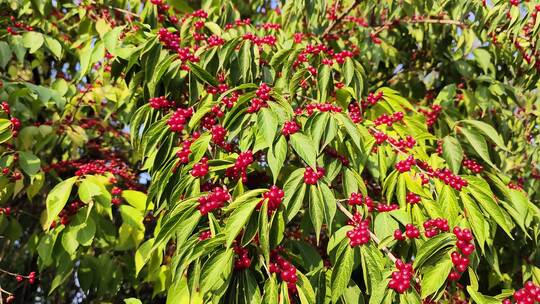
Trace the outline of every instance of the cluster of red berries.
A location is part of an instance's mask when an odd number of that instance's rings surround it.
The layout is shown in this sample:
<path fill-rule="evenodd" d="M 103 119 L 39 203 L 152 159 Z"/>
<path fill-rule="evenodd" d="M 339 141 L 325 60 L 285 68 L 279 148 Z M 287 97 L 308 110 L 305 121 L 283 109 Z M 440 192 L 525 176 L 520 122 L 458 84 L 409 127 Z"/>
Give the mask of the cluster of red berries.
<path fill-rule="evenodd" d="M 248 250 L 245 248 L 235 245 L 234 247 L 234 251 L 237 256 L 234 262 L 234 268 L 237 270 L 242 270 L 247 269 L 249 268 L 251 264 L 251 260 L 248 254 L 249 254 Z"/>
<path fill-rule="evenodd" d="M 193 53 L 193 52 L 190 48 L 186 47 L 180 47 L 180 38 L 178 34 L 169 31 L 165 28 L 160 28 L 158 32 L 158 37 L 160 41 L 166 48 L 171 50 L 177 53 L 179 58 L 183 62 L 192 62 L 196 63 L 201 59 Z M 186 65 L 182 65 L 182 69 L 186 70 L 190 69 Z"/>
<path fill-rule="evenodd" d="M 172 101 L 168 100 L 165 96 L 160 96 L 158 97 L 150 98 L 149 101 L 150 106 L 155 109 L 161 109 L 170 107 L 173 105 Z"/>
<path fill-rule="evenodd" d="M 421 201 L 421 197 L 418 195 L 412 192 L 408 192 L 406 195 L 406 202 L 412 205 L 419 203 Z"/>
<path fill-rule="evenodd" d="M 349 239 L 349 245 L 352 247 L 356 247 L 368 243 L 371 239 L 369 228 L 369 223 L 370 225 L 369 219 L 362 220 L 359 214 L 357 212 L 349 223 L 354 225 L 352 230 L 347 231 L 346 235 Z"/>
<path fill-rule="evenodd" d="M 272 185 L 268 191 L 263 194 L 263 198 L 268 200 L 268 212 L 270 213 L 278 209 L 284 197 L 284 191 L 276 186 L 277 185 Z M 259 209 L 264 201 L 265 200 L 261 200 L 261 201 L 258 206 Z"/>
<path fill-rule="evenodd" d="M 383 92 L 381 91 L 376 94 L 371 92 L 368 95 L 366 99 L 361 101 L 362 110 L 370 106 L 372 106 L 379 102 L 383 97 Z"/>
<path fill-rule="evenodd" d="M 191 108 L 186 109 L 180 108 L 179 107 L 172 115 L 167 122 L 171 131 L 179 133 L 183 131 L 185 125 L 189 117 L 193 116 L 193 109 Z"/>
<path fill-rule="evenodd" d="M 114 205 L 118 206 L 120 205 L 122 201 L 120 197 L 120 196 L 122 193 L 122 189 L 116 186 L 111 189 L 111 193 L 113 196 L 112 200 L 111 198 L 111 203 Z"/>
<path fill-rule="evenodd" d="M 439 139 L 438 141 L 437 139 L 437 143 L 436 152 L 438 155 L 442 155 L 443 153 L 443 141 Z"/>
<path fill-rule="evenodd" d="M 85 162 L 73 161 L 65 165 L 70 165 L 78 169 L 75 173 L 75 175 L 80 176 L 87 175 L 98 174 L 102 175 L 108 172 L 121 177 L 126 180 L 135 180 L 135 174 L 131 172 L 130 167 L 126 163 L 121 160 L 116 158 L 104 160 L 94 160 L 89 162 Z M 56 165 L 60 164 L 61 163 L 57 163 Z"/>
<path fill-rule="evenodd" d="M 400 161 L 395 164 L 395 168 L 401 173 L 407 172 L 410 171 L 412 166 L 416 164 L 416 161 L 412 155 L 410 155 L 404 160 Z"/>
<path fill-rule="evenodd" d="M 402 112 L 396 112 L 395 114 L 389 115 L 385 113 L 381 115 L 378 117 L 373 121 L 376 126 L 381 126 L 379 125 L 385 124 L 389 127 L 393 125 L 394 123 L 402 121 L 404 117 L 404 113 Z"/>
<path fill-rule="evenodd" d="M 293 63 L 293 68 L 296 68 L 303 63 L 307 63 L 309 60 L 309 56 L 312 55 L 317 55 L 321 52 L 325 52 L 328 48 L 324 45 L 322 44 L 316 45 L 308 44 L 300 53 L 297 57 L 297 58 Z M 301 39 L 303 35 L 298 36 L 298 35 L 294 38 L 296 39 L 297 37 Z"/>
<path fill-rule="evenodd" d="M 437 120 L 439 116 L 441 111 L 442 111 L 442 107 L 439 105 L 431 105 L 431 110 L 429 110 L 419 109 L 420 112 L 423 113 L 426 119 L 426 123 L 428 126 L 429 127 L 433 125 Z"/>
<path fill-rule="evenodd" d="M 9 115 L 10 113 L 10 108 L 9 104 L 5 101 L 3 101 L 0 105 L 0 109 L 5 112 L 5 113 Z"/>
<path fill-rule="evenodd" d="M 350 162 L 349 162 L 348 158 L 344 155 L 340 155 L 337 150 L 334 149 L 330 147 L 326 147 L 324 150 L 325 154 L 333 158 L 335 158 L 339 160 L 344 166 L 348 166 Z"/>
<path fill-rule="evenodd" d="M 224 186 L 222 187 L 215 187 L 210 193 L 205 196 L 200 197 L 198 200 L 199 204 L 198 209 L 203 216 L 214 210 L 223 206 L 225 202 L 231 199 L 231 197 L 226 187 Z"/>
<path fill-rule="evenodd" d="M 199 241 L 203 241 L 208 239 L 211 238 L 212 234 L 210 230 L 206 230 L 201 232 L 200 233 L 198 239 Z"/>
<path fill-rule="evenodd" d="M 10 16 L 10 20 L 13 24 L 14 25 L 13 27 L 9 26 L 6 28 L 7 32 L 11 35 L 17 35 L 21 33 L 16 30 L 16 29 L 20 29 L 28 31 L 33 31 L 33 27 L 25 24 L 21 22 L 16 20 L 14 16 Z"/>
<path fill-rule="evenodd" d="M 212 95 L 221 94 L 229 90 L 229 86 L 226 84 L 225 83 L 221 83 L 216 87 L 212 86 L 208 86 L 206 89 L 207 92 Z"/>
<path fill-rule="evenodd" d="M 425 231 L 424 233 L 427 238 L 431 238 L 437 235 L 442 232 L 448 232 L 449 230 L 448 220 L 440 218 L 436 218 L 434 219 L 430 219 L 425 221 L 423 224 Z"/>
<path fill-rule="evenodd" d="M 288 121 L 286 122 L 285 122 L 283 127 L 282 129 L 282 133 L 284 136 L 288 136 L 292 134 L 296 133 L 300 130 L 300 126 L 298 122 L 294 121 Z"/>
<path fill-rule="evenodd" d="M 450 170 L 446 168 L 442 169 L 434 169 L 430 166 L 425 161 L 421 161 L 416 164 L 421 168 L 426 171 L 429 177 L 435 177 L 441 180 L 447 185 L 449 185 L 456 190 L 461 191 L 462 188 L 468 186 L 468 182 L 464 179 L 457 175 L 453 174 Z"/>
<path fill-rule="evenodd" d="M 18 135 L 18 131 L 20 130 L 21 126 L 21 122 L 18 118 L 12 117 L 10 120 L 10 121 L 12 125 L 12 136 L 15 137 Z"/>
<path fill-rule="evenodd" d="M 248 150 L 240 153 L 236 161 L 234 166 L 227 169 L 226 174 L 228 177 L 235 178 L 241 177 L 243 183 L 247 182 L 247 169 L 250 164 L 253 163 L 254 159 L 252 151 Z"/>
<path fill-rule="evenodd" d="M 330 103 L 313 103 L 306 105 L 305 109 L 307 113 L 308 115 L 309 116 L 313 114 L 316 110 L 322 112 L 340 112 L 343 110 L 338 106 L 333 105 Z M 299 107 L 295 110 L 295 114 L 298 115 L 302 115 L 304 110 L 304 108 Z"/>
<path fill-rule="evenodd" d="M 317 167 L 317 171 L 315 172 L 311 167 L 307 167 L 305 170 L 304 175 L 304 183 L 309 185 L 313 185 L 317 183 L 317 181 L 323 177 L 325 173 L 325 169 L 321 167 Z"/>
<path fill-rule="evenodd" d="M 374 203 L 371 197 L 362 195 L 361 193 L 351 193 L 351 194 L 348 200 L 348 204 L 352 206 L 355 206 L 366 205 L 368 209 L 368 211 L 372 211 L 374 208 Z"/>
<path fill-rule="evenodd" d="M 11 181 L 16 181 L 22 179 L 23 176 L 22 176 L 21 172 L 17 171 L 11 171 L 9 167 L 4 167 L 2 170 L 2 175 L 6 176 L 6 177 L 11 174 L 9 177 Z M 16 153 L 15 155 L 17 155 Z"/>
<path fill-rule="evenodd" d="M 364 18 L 351 16 L 346 16 L 344 19 L 349 22 L 353 22 L 362 27 L 369 27 L 369 23 Z"/>
<path fill-rule="evenodd" d="M 207 38 L 206 41 L 208 43 L 208 47 L 214 47 L 222 45 L 225 43 L 225 40 L 219 36 L 214 34 Z"/>
<path fill-rule="evenodd" d="M 225 145 L 225 139 L 227 134 L 227 130 L 222 126 L 218 124 L 217 124 L 213 126 L 211 130 L 212 142 L 216 144 L 216 145 L 223 146 Z"/>
<path fill-rule="evenodd" d="M 234 24 L 230 23 L 226 24 L 224 28 L 226 30 L 228 30 L 234 28 L 235 26 L 238 27 L 249 25 L 251 24 L 251 20 L 250 18 L 246 18 L 244 19 L 237 19 Z"/>
<path fill-rule="evenodd" d="M 253 113 L 258 112 L 261 108 L 266 107 L 268 106 L 266 101 L 270 100 L 270 95 L 271 89 L 266 83 L 262 83 L 256 91 L 256 93 L 257 97 L 252 99 L 250 105 L 247 110 L 248 113 Z"/>
<path fill-rule="evenodd" d="M 540 286 L 536 285 L 531 281 L 527 281 L 524 286 L 524 287 L 514 292 L 513 297 L 517 304 L 529 304 L 540 303 Z M 509 299 L 505 299 L 501 304 L 510 304 L 513 302 Z"/>
<path fill-rule="evenodd" d="M 395 140 L 394 138 L 390 137 L 389 137 L 387 141 L 396 149 L 399 151 L 404 152 L 406 153 L 416 145 L 416 141 L 412 136 L 408 135 L 404 138 L 406 139 Z"/>
<path fill-rule="evenodd" d="M 199 137 L 199 133 L 195 134 L 194 132 L 193 137 L 194 138 L 189 138 L 183 141 L 180 146 L 180 150 L 177 152 L 177 156 L 182 164 L 185 164 L 189 162 L 189 155 L 190 155 L 192 151 L 190 149 L 191 145 L 194 141 L 195 139 Z"/>
<path fill-rule="evenodd" d="M 283 250 L 280 247 L 275 250 L 271 251 L 271 262 L 268 268 L 270 273 L 274 273 L 278 274 L 283 282 L 286 282 L 289 291 L 296 292 L 296 283 L 298 279 L 296 273 L 297 269 L 294 265 L 282 257 L 278 253 Z"/>
<path fill-rule="evenodd" d="M 84 203 L 78 200 L 74 200 L 74 201 L 64 207 L 59 214 L 60 222 L 61 225 L 65 225 L 69 224 L 70 220 L 71 217 L 77 213 L 80 208 L 84 206 Z M 51 224 L 51 229 L 56 227 L 57 223 L 58 222 L 54 221 Z"/>
<path fill-rule="evenodd" d="M 0 208 L 0 215 L 4 214 L 6 216 L 10 216 L 11 214 L 11 207 L 2 207 L 4 208 Z"/>
<path fill-rule="evenodd" d="M 194 177 L 201 177 L 205 176 L 208 172 L 209 170 L 208 159 L 207 157 L 203 157 L 199 163 L 194 164 L 192 169 L 190 172 L 190 174 Z"/>
<path fill-rule="evenodd" d="M 277 30 L 281 29 L 281 25 L 277 23 L 265 23 L 256 27 L 261 27 L 265 30 L 267 31 L 272 30 Z"/>
<path fill-rule="evenodd" d="M 333 59 L 339 64 L 344 64 L 347 58 L 350 58 L 354 56 L 354 53 L 351 51 L 347 50 L 343 50 L 343 51 L 333 54 Z"/>
<path fill-rule="evenodd" d="M 434 175 L 446 184 L 459 191 L 464 187 L 468 186 L 468 182 L 459 176 L 452 173 L 449 169 L 445 168 L 443 169 L 439 169 L 435 170 Z"/>
<path fill-rule="evenodd" d="M 406 237 L 410 239 L 419 238 L 420 236 L 420 232 L 418 228 L 412 224 L 406 224 L 405 229 L 405 235 L 403 237 L 403 233 L 400 229 L 396 229 L 394 232 L 394 239 L 401 241 L 406 239 L 405 238 L 406 235 Z"/>
<path fill-rule="evenodd" d="M 262 37 L 258 37 L 258 36 L 252 33 L 247 33 L 243 35 L 243 39 L 245 40 L 249 40 L 250 41 L 259 47 L 261 47 L 265 45 L 272 46 L 276 45 L 277 40 L 276 36 L 272 35 L 267 35 Z"/>
<path fill-rule="evenodd" d="M 378 212 L 391 212 L 391 211 L 399 209 L 399 206 L 396 204 L 390 204 L 390 205 L 379 203 L 378 205 L 377 203 L 376 210 Z"/>
<path fill-rule="evenodd" d="M 358 103 L 357 102 L 353 102 L 349 104 L 348 109 L 348 114 L 351 119 L 354 123 L 361 123 L 363 120 L 360 107 Z"/>
<path fill-rule="evenodd" d="M 523 184 L 511 182 L 510 183 L 509 181 L 508 186 L 510 189 L 519 190 L 523 190 Z"/>
<path fill-rule="evenodd" d="M 466 168 L 470 170 L 472 172 L 477 174 L 482 172 L 484 167 L 474 160 L 466 158 L 464 158 L 462 162 L 462 165 Z"/>
<path fill-rule="evenodd" d="M 452 281 L 456 281 L 460 278 L 462 273 L 466 270 L 469 265 L 470 261 L 468 257 L 472 254 L 475 249 L 473 242 L 472 244 L 473 237 L 471 231 L 468 229 L 462 229 L 458 227 L 454 227 L 453 232 L 456 236 L 458 240 L 456 244 L 457 247 L 461 253 L 457 252 L 452 252 L 451 256 L 453 265 L 456 269 L 449 273 L 448 279 Z"/>
<path fill-rule="evenodd" d="M 238 100 L 239 96 L 238 92 L 234 91 L 236 92 L 231 92 L 230 96 L 226 96 L 222 98 L 221 102 L 228 108 L 232 108 L 234 105 Z"/>
<path fill-rule="evenodd" d="M 389 282 L 388 287 L 396 291 L 397 293 L 402 294 L 406 292 L 410 288 L 411 284 L 410 283 L 413 276 L 414 271 L 411 263 L 404 263 L 401 259 L 396 260 L 395 265 L 398 271 L 392 272 L 392 277 Z"/>
<path fill-rule="evenodd" d="M 380 132 L 375 132 L 372 134 L 374 138 L 377 145 L 379 145 L 386 142 L 387 141 L 389 137 L 386 133 Z"/>
<path fill-rule="evenodd" d="M 34 284 L 36 280 L 36 273 L 33 271 L 26 276 L 20 275 L 16 275 L 16 281 L 18 282 L 22 282 L 26 278 L 30 284 Z"/>

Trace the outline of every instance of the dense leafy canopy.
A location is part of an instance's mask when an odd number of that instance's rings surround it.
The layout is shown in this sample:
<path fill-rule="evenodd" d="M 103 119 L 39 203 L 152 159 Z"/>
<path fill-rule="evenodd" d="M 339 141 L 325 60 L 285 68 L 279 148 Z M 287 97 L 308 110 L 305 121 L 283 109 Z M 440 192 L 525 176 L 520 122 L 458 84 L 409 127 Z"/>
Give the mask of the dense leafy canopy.
<path fill-rule="evenodd" d="M 2 301 L 22 303 L 267 303 L 487 303 L 540 301 L 540 149 L 540 42 L 540 3 L 533 1 L 305 0 L 293 1 L 189 0 L 0 0 L 0 292 Z"/>

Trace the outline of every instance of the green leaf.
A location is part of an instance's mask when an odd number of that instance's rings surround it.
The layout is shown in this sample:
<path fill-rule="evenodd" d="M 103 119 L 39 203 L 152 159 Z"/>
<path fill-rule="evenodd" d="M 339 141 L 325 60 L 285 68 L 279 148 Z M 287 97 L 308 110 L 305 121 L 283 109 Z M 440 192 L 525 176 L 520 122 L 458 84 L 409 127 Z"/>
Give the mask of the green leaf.
<path fill-rule="evenodd" d="M 387 237 L 392 236 L 395 230 L 399 228 L 399 226 L 398 222 L 391 217 L 388 213 L 380 213 L 375 217 L 374 224 L 374 232 L 380 239 L 384 239 Z"/>
<path fill-rule="evenodd" d="M 443 152 L 443 157 L 446 161 L 451 169 L 454 173 L 454 174 L 458 174 L 463 158 L 464 153 L 458 140 L 454 137 L 450 136 L 447 136 L 443 138 L 442 148 Z"/>
<path fill-rule="evenodd" d="M 359 130 L 352 120 L 346 115 L 345 115 L 341 113 L 334 113 L 334 115 L 341 123 L 345 128 L 351 139 L 359 151 L 363 152 L 363 149 L 361 143 L 361 139 L 362 137 Z"/>
<path fill-rule="evenodd" d="M 241 205 L 239 206 L 232 212 L 227 221 L 224 231 L 226 238 L 226 246 L 230 247 L 235 239 L 239 233 L 244 227 L 248 221 L 253 211 L 257 205 L 261 200 L 260 198 L 256 198 L 241 203 Z"/>
<path fill-rule="evenodd" d="M 142 303 L 139 299 L 135 298 L 126 298 L 128 299 L 124 299 L 124 303 L 127 304 L 142 304 Z"/>
<path fill-rule="evenodd" d="M 204 83 L 205 83 L 209 84 L 213 86 L 217 86 L 220 84 L 219 83 L 212 75 L 202 68 L 197 64 L 190 62 L 188 62 L 188 63 L 190 70 L 197 79 Z"/>
<path fill-rule="evenodd" d="M 317 149 L 313 145 L 312 141 L 308 137 L 301 133 L 295 133 L 290 136 L 290 142 L 292 147 L 295 151 L 309 166 L 315 170 L 316 168 Z"/>
<path fill-rule="evenodd" d="M 276 278 L 272 275 L 266 282 L 264 288 L 264 292 L 263 303 L 268 304 L 272 304 L 279 303 L 278 296 L 279 298 L 278 291 L 278 286 Z"/>
<path fill-rule="evenodd" d="M 62 54 L 62 47 L 58 40 L 55 39 L 49 36 L 45 36 L 45 44 L 52 54 L 58 59 L 60 59 Z"/>
<path fill-rule="evenodd" d="M 324 100 L 327 98 L 328 90 L 330 83 L 332 74 L 332 70 L 331 66 L 324 64 L 323 64 L 318 73 L 319 74 L 318 79 L 319 96 L 319 100 Z"/>
<path fill-rule="evenodd" d="M 257 125 L 263 136 L 267 145 L 270 147 L 272 146 L 274 139 L 278 126 L 278 121 L 276 116 L 274 112 L 267 108 L 263 108 L 258 112 L 257 121 Z"/>
<path fill-rule="evenodd" d="M 44 42 L 44 35 L 38 32 L 30 31 L 29 32 L 25 32 L 22 37 L 23 46 L 29 49 L 29 52 L 32 54 L 36 52 L 43 44 Z"/>
<path fill-rule="evenodd" d="M 428 267 L 423 271 L 422 283 L 421 294 L 421 298 L 425 298 L 435 293 L 442 287 L 446 280 L 453 266 L 452 262 L 448 255 L 447 255 L 443 261 L 439 261 L 435 264 Z"/>
<path fill-rule="evenodd" d="M 425 262 L 439 252 L 444 250 L 451 246 L 455 244 L 455 237 L 451 234 L 447 233 L 443 233 L 436 236 L 427 240 L 418 250 L 416 256 L 413 267 L 414 269 L 418 269 L 423 266 Z"/>
<path fill-rule="evenodd" d="M 238 57 L 239 55 L 240 75 L 240 79 L 244 80 L 246 82 L 249 80 L 247 76 L 251 68 L 252 53 L 251 50 L 251 43 L 248 41 L 244 41 L 241 48 Z"/>
<path fill-rule="evenodd" d="M 471 227 L 473 233 L 482 251 L 484 250 L 484 246 L 486 239 L 486 230 L 487 226 L 485 226 L 486 222 L 485 218 L 480 209 L 474 201 L 467 194 L 462 191 L 460 195 L 462 201 L 466 212 L 466 216 L 469 223 Z"/>
<path fill-rule="evenodd" d="M 487 163 L 494 167 L 495 167 L 491 161 L 487 144 L 483 136 L 476 131 L 465 128 L 460 128 L 461 133 L 464 135 L 467 140 L 472 146 L 479 156 Z"/>
<path fill-rule="evenodd" d="M 19 163 L 23 171 L 29 175 L 29 176 L 33 176 L 39 172 L 41 167 L 41 163 L 39 158 L 32 153 L 30 152 L 22 151 L 18 151 L 19 157 Z"/>
<path fill-rule="evenodd" d="M 349 58 L 347 58 L 342 68 L 343 77 L 345 81 L 344 83 L 346 87 L 347 86 L 352 82 L 354 75 L 354 64 L 353 59 Z"/>
<path fill-rule="evenodd" d="M 486 75 L 491 64 L 491 54 L 485 49 L 480 48 L 476 48 L 473 52 L 474 55 L 476 60 L 480 66 L 483 70 Z"/>
<path fill-rule="evenodd" d="M 53 222 L 64 207 L 69 198 L 73 186 L 79 177 L 75 176 L 63 181 L 54 187 L 48 195 L 46 199 L 46 215 L 45 219 L 42 223 L 43 230 L 48 230 Z"/>
<path fill-rule="evenodd" d="M 161 228 L 157 234 L 153 246 L 153 250 L 167 241 L 176 233 L 176 242 L 179 249 L 193 231 L 198 223 L 201 217 L 201 213 L 197 210 L 193 208 L 189 208 L 186 212 L 178 212 L 172 215 L 168 218 L 163 220 Z"/>
<path fill-rule="evenodd" d="M 230 248 L 218 254 L 217 254 L 208 261 L 204 266 L 201 277 L 205 279 L 201 281 L 201 291 L 204 293 L 212 289 L 219 281 L 223 279 L 223 274 L 230 271 L 233 264 L 233 260 L 234 252 L 232 248 Z"/>
<path fill-rule="evenodd" d="M 274 184 L 276 183 L 277 179 L 286 159 L 287 153 L 287 149 L 288 147 L 287 142 L 284 136 L 280 136 L 275 145 L 271 146 L 270 147 L 267 154 L 267 158 L 268 164 L 272 173 Z"/>
<path fill-rule="evenodd" d="M 12 52 L 10 48 L 8 43 L 4 41 L 0 41 L 0 68 L 4 69 L 12 58 Z"/>
<path fill-rule="evenodd" d="M 470 125 L 477 129 L 482 133 L 493 141 L 496 145 L 502 149 L 507 150 L 507 149 L 502 138 L 495 129 L 494 127 L 484 122 L 476 120 L 461 120 L 460 122 Z"/>
<path fill-rule="evenodd" d="M 483 295 L 480 293 L 474 290 L 471 286 L 467 286 L 467 291 L 470 295 L 473 301 L 478 304 L 500 304 L 502 301 L 496 298 Z"/>
<path fill-rule="evenodd" d="M 337 303 L 338 299 L 343 293 L 346 289 L 352 274 L 354 262 L 354 251 L 350 246 L 346 245 L 343 251 L 335 260 L 340 262 L 335 264 L 334 268 L 332 272 L 331 286 L 332 294 L 332 302 Z"/>
<path fill-rule="evenodd" d="M 478 202 L 480 207 L 488 213 L 503 230 L 507 233 L 509 237 L 513 239 L 513 237 L 511 233 L 511 229 L 504 215 L 503 211 L 495 201 L 492 196 L 493 194 L 490 189 L 488 183 L 481 179 L 471 176 L 466 178 L 469 184 L 469 188 L 472 195 Z"/>
<path fill-rule="evenodd" d="M 325 221 L 327 225 L 328 233 L 331 234 L 332 232 L 332 225 L 334 222 L 334 218 L 336 211 L 337 207 L 336 203 L 336 199 L 333 192 L 325 183 L 320 183 L 316 186 L 318 186 L 323 205 L 324 205 L 324 213 Z"/>
<path fill-rule="evenodd" d="M 310 194 L 309 213 L 312 224 L 316 235 L 317 242 L 318 244 L 321 228 L 323 223 L 324 217 L 324 203 L 316 185 L 309 185 Z"/>
<path fill-rule="evenodd" d="M 147 197 L 145 193 L 139 191 L 133 190 L 123 190 L 121 196 L 125 199 L 127 203 L 134 207 L 138 210 L 142 212 L 146 211 L 146 205 Z"/>

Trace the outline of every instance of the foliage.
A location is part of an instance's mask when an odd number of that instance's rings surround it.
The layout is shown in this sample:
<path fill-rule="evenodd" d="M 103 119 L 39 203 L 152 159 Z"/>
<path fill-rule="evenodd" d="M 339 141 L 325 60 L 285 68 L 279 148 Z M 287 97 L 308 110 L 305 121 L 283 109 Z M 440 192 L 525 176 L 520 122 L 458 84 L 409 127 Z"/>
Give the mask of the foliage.
<path fill-rule="evenodd" d="M 24 303 L 118 302 L 133 303 L 431 303 L 523 301 L 540 293 L 540 190 L 539 137 L 540 5 L 532 1 L 372 1 L 342 0 L 266 1 L 92 0 L 72 1 L 0 0 L 0 165 L 0 301 Z"/>

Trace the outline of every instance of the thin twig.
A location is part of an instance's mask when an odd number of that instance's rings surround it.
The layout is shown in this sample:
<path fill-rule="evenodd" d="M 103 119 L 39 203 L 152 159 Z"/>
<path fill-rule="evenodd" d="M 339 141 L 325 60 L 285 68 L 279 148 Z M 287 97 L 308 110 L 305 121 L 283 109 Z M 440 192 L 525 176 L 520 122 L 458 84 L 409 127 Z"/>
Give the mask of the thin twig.
<path fill-rule="evenodd" d="M 383 245 L 381 247 L 381 242 L 375 234 L 370 230 L 368 230 L 371 238 L 380 248 L 388 257 L 393 263 L 395 263 L 397 259 L 393 254 L 387 247 Z M 348 218 L 352 220 L 353 219 L 353 215 L 338 201 L 336 201 L 337 206 Z"/>
<path fill-rule="evenodd" d="M 324 31 L 322 35 L 323 37 L 328 35 L 336 25 L 340 23 L 354 8 L 360 4 L 360 0 L 355 0 L 353 4 L 336 19 L 332 21 Z"/>

